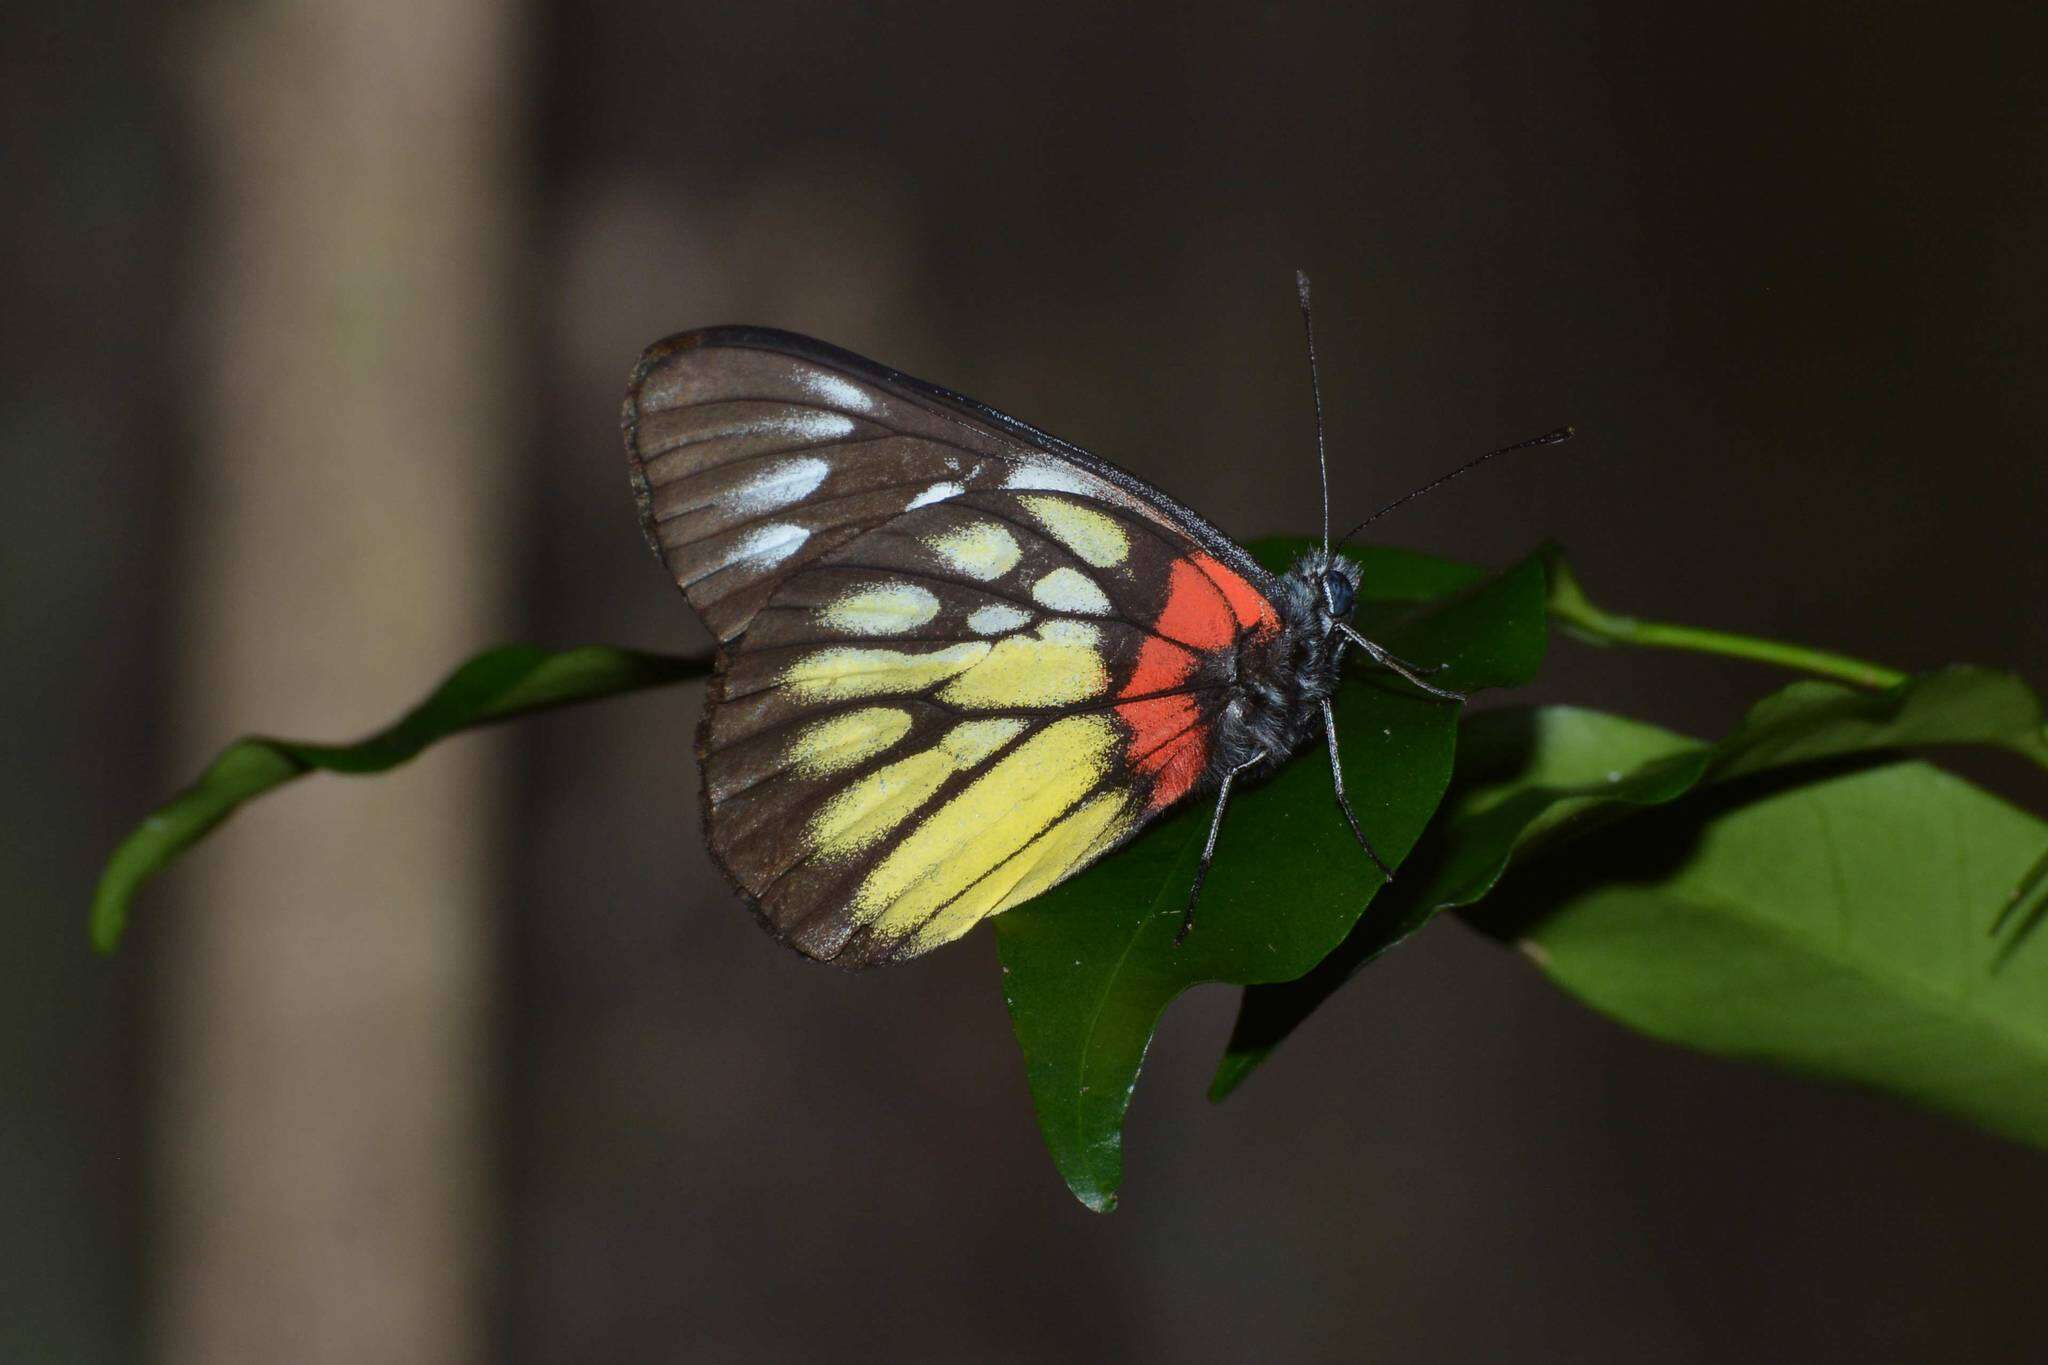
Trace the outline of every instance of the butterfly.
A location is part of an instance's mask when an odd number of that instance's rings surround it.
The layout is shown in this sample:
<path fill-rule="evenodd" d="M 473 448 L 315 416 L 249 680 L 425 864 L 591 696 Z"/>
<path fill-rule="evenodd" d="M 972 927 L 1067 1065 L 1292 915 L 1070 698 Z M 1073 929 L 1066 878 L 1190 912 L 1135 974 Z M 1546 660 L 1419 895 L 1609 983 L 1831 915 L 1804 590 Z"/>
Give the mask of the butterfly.
<path fill-rule="evenodd" d="M 1369 859 L 1388 877 L 1345 796 L 1331 699 L 1349 646 L 1438 698 L 1461 701 L 1351 626 L 1362 570 L 1327 544 L 1276 576 L 1192 509 L 1112 464 L 990 407 L 819 341 L 763 327 L 717 327 L 674 335 L 648 348 L 633 371 L 621 421 L 645 537 L 719 643 L 698 745 L 705 830 L 714 858 L 775 936 L 812 958 L 854 967 L 915 957 L 1078 873 L 1193 792 L 1215 790 L 1214 814 L 1181 929 L 1186 934 L 1234 783 L 1322 738 L 1329 749 L 1337 803 Z"/>

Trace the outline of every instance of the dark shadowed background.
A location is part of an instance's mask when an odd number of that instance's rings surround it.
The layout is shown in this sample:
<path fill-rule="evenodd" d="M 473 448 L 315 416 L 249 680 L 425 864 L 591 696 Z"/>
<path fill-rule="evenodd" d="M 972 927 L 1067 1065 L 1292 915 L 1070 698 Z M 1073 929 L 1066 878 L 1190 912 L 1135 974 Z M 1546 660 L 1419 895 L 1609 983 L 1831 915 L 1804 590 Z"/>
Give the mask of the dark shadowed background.
<path fill-rule="evenodd" d="M 855 976 L 804 963 L 764 937 L 717 882 L 695 832 L 694 689 L 652 694 L 462 742 L 385 781 L 314 780 L 248 813 L 152 893 L 119 959 L 88 954 L 83 915 L 96 864 L 126 825 L 241 729 L 338 737 L 378 725 L 465 655 L 502 637 L 704 651 L 709 641 L 637 535 L 615 423 L 625 373 L 643 344 L 684 326 L 751 321 L 809 332 L 984 399 L 1105 454 L 1244 534 L 1313 528 L 1318 498 L 1291 270 L 1316 277 L 1337 516 L 1353 518 L 1475 452 L 1571 420 L 1579 442 L 1507 461 L 1382 523 L 1389 541 L 1496 564 L 1554 536 L 1609 606 L 1814 643 L 1912 668 L 1980 660 L 2046 680 L 2048 29 L 2038 5 L 1149 5 L 1046 7 L 428 0 L 159 7 L 18 5 L 0 23 L 0 114 L 6 121 L 0 602 L 6 781 L 0 784 L 0 1356 L 68 1360 L 808 1359 L 1991 1360 L 2038 1358 L 2048 1166 L 2039 1155 L 1885 1103 L 1667 1050 L 1589 1016 L 1512 957 L 1447 920 L 1356 982 L 1224 1107 L 1201 1098 L 1235 993 L 1198 991 L 1167 1016 L 1132 1113 L 1124 1205 L 1105 1219 L 1069 1198 L 1039 1145 L 986 931 L 911 967 Z M 1594 653 L 1560 642 L 1535 698 L 1580 700 L 1712 735 L 1777 678 L 1730 663 Z M 2041 784 L 1990 764 L 1973 771 L 2042 807 Z"/>

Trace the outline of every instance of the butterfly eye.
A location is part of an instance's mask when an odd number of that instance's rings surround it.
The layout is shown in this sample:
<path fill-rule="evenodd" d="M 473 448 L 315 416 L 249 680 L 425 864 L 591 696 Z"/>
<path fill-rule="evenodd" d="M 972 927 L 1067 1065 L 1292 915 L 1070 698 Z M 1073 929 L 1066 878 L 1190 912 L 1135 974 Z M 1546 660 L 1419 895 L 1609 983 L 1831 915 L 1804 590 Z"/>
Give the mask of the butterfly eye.
<path fill-rule="evenodd" d="M 1353 584 L 1347 576 L 1334 569 L 1326 572 L 1323 578 L 1323 591 L 1329 610 L 1333 616 L 1343 617 L 1350 613 L 1354 605 L 1355 591 Z"/>

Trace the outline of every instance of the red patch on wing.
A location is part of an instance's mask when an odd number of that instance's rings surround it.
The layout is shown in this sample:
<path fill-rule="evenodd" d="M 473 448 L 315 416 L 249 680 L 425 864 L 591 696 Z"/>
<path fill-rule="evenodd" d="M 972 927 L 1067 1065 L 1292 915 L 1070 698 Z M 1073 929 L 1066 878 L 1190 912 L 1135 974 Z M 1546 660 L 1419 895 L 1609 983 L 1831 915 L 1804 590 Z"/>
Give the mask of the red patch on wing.
<path fill-rule="evenodd" d="M 1117 708 L 1120 717 L 1133 729 L 1134 735 L 1128 751 L 1132 764 L 1143 771 L 1150 771 L 1161 761 L 1157 756 L 1170 747 L 1185 733 L 1202 728 L 1199 705 L 1191 695 L 1183 693 L 1124 703 Z"/>
<path fill-rule="evenodd" d="M 1148 635 L 1141 646 L 1138 660 L 1130 678 L 1120 692 L 1121 697 L 1143 696 L 1167 691 L 1178 686 L 1193 674 L 1198 655 L 1167 640 Z"/>
<path fill-rule="evenodd" d="M 1154 785 L 1147 805 L 1150 810 L 1161 810 L 1177 801 L 1188 792 L 1201 777 L 1207 764 L 1207 726 L 1199 726 L 1156 752 L 1147 762 L 1146 770 L 1154 773 Z"/>
<path fill-rule="evenodd" d="M 1148 807 L 1156 811 L 1178 800 L 1199 779 L 1206 763 L 1208 730 L 1196 699 L 1184 693 L 1128 702 L 1116 707 L 1119 714 L 1133 734 L 1128 752 L 1133 769 L 1154 779 Z"/>
<path fill-rule="evenodd" d="M 1208 554 L 1197 554 L 1192 561 L 1219 589 L 1226 599 L 1238 625 L 1260 635 L 1279 629 L 1279 623 L 1276 612 L 1267 597 L 1253 585 Z"/>
<path fill-rule="evenodd" d="M 1153 778 L 1148 807 L 1156 811 L 1180 799 L 1200 777 L 1206 764 L 1209 727 L 1203 722 L 1199 703 L 1188 693 L 1153 695 L 1186 679 L 1195 668 L 1195 656 L 1169 642 L 1153 639 L 1142 648 L 1138 667 L 1120 695 L 1142 698 L 1123 702 L 1115 708 L 1131 735 L 1127 752 L 1133 771 Z"/>
<path fill-rule="evenodd" d="M 1172 563 L 1165 603 L 1153 627 L 1158 633 L 1200 650 L 1215 650 L 1230 644 L 1242 629 L 1261 635 L 1279 628 L 1277 613 L 1261 591 L 1209 554 L 1199 553 Z"/>
<path fill-rule="evenodd" d="M 1148 806 L 1156 811 L 1178 800 L 1201 778 L 1207 764 L 1210 730 L 1195 699 L 1187 695 L 1158 695 L 1184 683 L 1195 671 L 1201 654 L 1231 647 L 1241 630 L 1263 635 L 1279 628 L 1278 616 L 1262 592 L 1208 554 L 1197 554 L 1172 563 L 1165 603 L 1153 627 L 1157 637 L 1145 640 L 1135 667 L 1119 696 L 1144 699 L 1123 702 L 1116 710 L 1131 733 L 1129 760 L 1134 770 L 1154 779 Z"/>
<path fill-rule="evenodd" d="M 1178 559 L 1171 564 L 1166 602 L 1152 628 L 1158 633 L 1198 650 L 1215 650 L 1232 642 L 1237 629 L 1236 616 L 1217 582 L 1189 559 Z"/>

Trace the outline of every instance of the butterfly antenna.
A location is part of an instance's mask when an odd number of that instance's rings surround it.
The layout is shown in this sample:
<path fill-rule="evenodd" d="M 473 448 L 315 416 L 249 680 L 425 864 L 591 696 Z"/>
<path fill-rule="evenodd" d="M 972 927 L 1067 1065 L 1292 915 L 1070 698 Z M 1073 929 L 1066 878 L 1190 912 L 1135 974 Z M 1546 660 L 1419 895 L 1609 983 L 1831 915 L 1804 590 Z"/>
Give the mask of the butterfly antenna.
<path fill-rule="evenodd" d="M 1385 505 L 1352 528 L 1338 543 L 1339 548 L 1354 535 L 1392 510 L 1441 486 L 1469 472 L 1497 456 L 1533 447 L 1561 444 L 1575 436 L 1575 427 L 1567 426 L 1543 435 L 1514 443 L 1489 452 L 1474 459 Z"/>
<path fill-rule="evenodd" d="M 1306 338 L 1316 425 L 1316 437 L 1322 497 L 1322 543 L 1326 557 L 1330 549 L 1329 522 L 1329 492 L 1326 451 L 1324 409 L 1320 389 L 1316 350 L 1313 329 L 1309 279 L 1304 271 L 1296 269 L 1298 298 Z"/>

